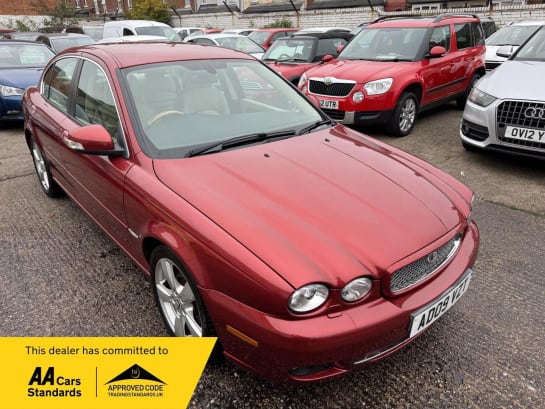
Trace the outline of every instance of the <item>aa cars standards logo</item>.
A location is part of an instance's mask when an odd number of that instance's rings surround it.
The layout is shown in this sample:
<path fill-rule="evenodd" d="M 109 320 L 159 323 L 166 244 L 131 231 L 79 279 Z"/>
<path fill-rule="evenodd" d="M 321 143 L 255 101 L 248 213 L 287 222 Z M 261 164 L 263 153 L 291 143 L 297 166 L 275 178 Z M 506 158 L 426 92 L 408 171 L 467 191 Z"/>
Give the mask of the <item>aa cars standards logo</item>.
<path fill-rule="evenodd" d="M 135 364 L 129 368 L 105 383 L 109 397 L 118 397 L 122 398 L 127 397 L 149 397 L 154 398 L 162 397 L 164 392 L 164 388 L 167 384 L 137 364 Z"/>

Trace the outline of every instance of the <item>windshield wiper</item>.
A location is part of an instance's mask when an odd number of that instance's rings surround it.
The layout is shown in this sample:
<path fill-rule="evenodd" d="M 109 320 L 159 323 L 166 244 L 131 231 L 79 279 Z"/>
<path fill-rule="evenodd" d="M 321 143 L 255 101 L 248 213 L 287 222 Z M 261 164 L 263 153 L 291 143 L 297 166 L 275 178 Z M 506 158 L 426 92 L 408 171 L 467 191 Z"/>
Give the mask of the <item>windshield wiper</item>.
<path fill-rule="evenodd" d="M 283 138 L 297 135 L 295 130 L 285 130 L 268 133 L 263 132 L 234 137 L 220 142 L 215 142 L 190 150 L 184 157 L 191 157 L 206 154 L 218 152 L 223 150 L 241 145 L 250 144 L 278 138 Z"/>
<path fill-rule="evenodd" d="M 334 121 L 328 118 L 327 119 L 318 121 L 313 123 L 310 125 L 301 129 L 297 134 L 300 135 L 308 133 L 321 126 L 328 125 L 334 125 L 335 123 Z"/>

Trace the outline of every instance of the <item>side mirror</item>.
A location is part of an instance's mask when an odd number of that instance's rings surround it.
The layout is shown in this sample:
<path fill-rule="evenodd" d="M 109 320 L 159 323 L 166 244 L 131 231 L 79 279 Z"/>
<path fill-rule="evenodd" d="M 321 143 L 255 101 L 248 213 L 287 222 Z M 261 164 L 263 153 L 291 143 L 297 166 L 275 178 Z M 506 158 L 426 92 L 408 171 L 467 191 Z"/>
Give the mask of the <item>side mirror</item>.
<path fill-rule="evenodd" d="M 333 60 L 335 58 L 331 55 L 329 54 L 322 56 L 322 62 L 325 63 L 326 63 Z"/>
<path fill-rule="evenodd" d="M 345 45 L 340 45 L 336 48 L 337 54 L 338 54 L 344 49 Z"/>
<path fill-rule="evenodd" d="M 436 58 L 444 56 L 447 52 L 447 50 L 442 46 L 433 46 L 430 50 L 428 54 L 429 57 L 432 58 Z"/>
<path fill-rule="evenodd" d="M 506 45 L 499 47 L 497 51 L 496 50 L 496 55 L 501 57 L 508 58 L 512 56 L 516 49 L 516 46 L 510 45 Z"/>
<path fill-rule="evenodd" d="M 106 129 L 101 125 L 90 125 L 75 129 L 69 133 L 64 135 L 63 139 L 65 144 L 71 149 L 82 152 L 82 153 L 100 155 L 120 155 L 124 152 L 122 149 L 116 148 L 112 137 Z"/>

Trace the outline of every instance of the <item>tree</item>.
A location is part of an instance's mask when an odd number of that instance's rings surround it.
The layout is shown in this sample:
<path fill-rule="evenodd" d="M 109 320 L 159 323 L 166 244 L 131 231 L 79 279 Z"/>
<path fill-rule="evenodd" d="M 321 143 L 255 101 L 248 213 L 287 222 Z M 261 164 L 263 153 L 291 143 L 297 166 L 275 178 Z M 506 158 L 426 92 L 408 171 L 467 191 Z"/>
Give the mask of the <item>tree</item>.
<path fill-rule="evenodd" d="M 169 10 L 168 5 L 161 0 L 135 0 L 133 3 L 133 7 L 127 13 L 127 17 L 130 19 L 149 20 L 162 22 L 168 24 L 170 23 L 170 14 Z"/>

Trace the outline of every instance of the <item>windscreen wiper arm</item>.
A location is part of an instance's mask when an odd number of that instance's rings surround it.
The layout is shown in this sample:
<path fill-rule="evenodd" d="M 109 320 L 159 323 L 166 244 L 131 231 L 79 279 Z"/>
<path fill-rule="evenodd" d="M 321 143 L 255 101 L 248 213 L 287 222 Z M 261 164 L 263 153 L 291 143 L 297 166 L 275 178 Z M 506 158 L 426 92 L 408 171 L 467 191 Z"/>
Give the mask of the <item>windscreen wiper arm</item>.
<path fill-rule="evenodd" d="M 321 126 L 328 125 L 334 125 L 336 122 L 332 120 L 328 118 L 326 119 L 315 122 L 310 125 L 303 128 L 296 133 L 300 135 L 308 133 L 317 128 Z"/>
<path fill-rule="evenodd" d="M 249 144 L 259 142 L 261 142 L 272 139 L 288 137 L 297 135 L 295 130 L 284 130 L 282 131 L 267 133 L 263 132 L 234 137 L 220 142 L 216 142 L 199 147 L 189 151 L 184 157 L 191 157 L 206 154 L 218 152 L 223 150 L 241 145 Z"/>

